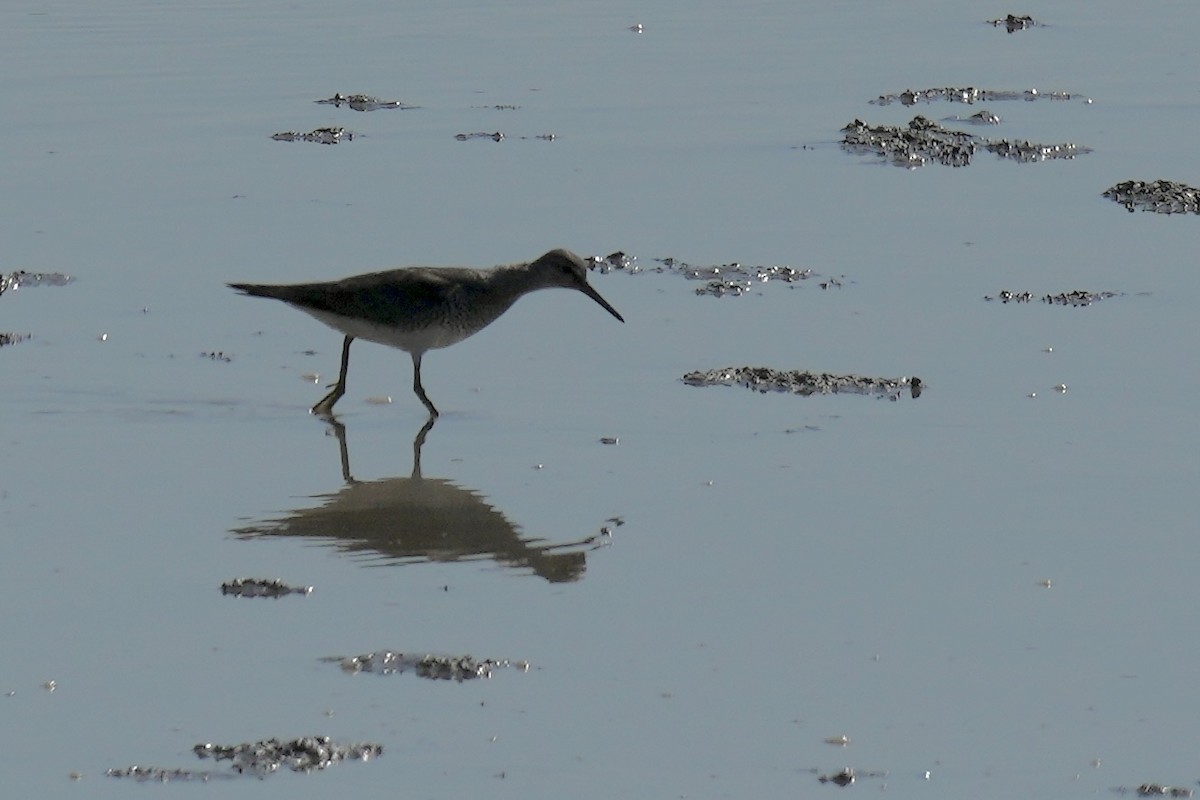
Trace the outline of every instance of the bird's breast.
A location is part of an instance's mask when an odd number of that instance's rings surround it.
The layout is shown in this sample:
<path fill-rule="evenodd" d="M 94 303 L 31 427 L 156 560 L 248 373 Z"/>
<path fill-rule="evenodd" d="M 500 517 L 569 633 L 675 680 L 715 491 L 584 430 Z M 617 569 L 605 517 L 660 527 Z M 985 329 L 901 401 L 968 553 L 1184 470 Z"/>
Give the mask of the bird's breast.
<path fill-rule="evenodd" d="M 417 325 L 396 325 L 382 324 L 314 309 L 303 309 L 316 319 L 346 335 L 400 349 L 411 353 L 446 347 L 461 341 L 473 332 L 455 324 L 452 319 L 430 321 Z"/>

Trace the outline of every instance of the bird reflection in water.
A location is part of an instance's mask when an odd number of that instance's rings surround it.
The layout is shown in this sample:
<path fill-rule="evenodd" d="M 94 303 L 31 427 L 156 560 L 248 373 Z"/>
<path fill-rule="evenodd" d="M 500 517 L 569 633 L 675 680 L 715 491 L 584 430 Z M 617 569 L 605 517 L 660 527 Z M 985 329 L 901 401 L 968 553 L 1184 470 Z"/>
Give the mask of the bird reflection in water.
<path fill-rule="evenodd" d="M 352 477 L 344 424 L 332 417 L 326 420 L 339 444 L 345 486 L 335 493 L 314 496 L 322 504 L 289 512 L 284 516 L 231 530 L 238 537 L 248 539 L 283 536 L 314 540 L 355 556 L 372 565 L 491 560 L 514 569 L 527 570 L 553 583 L 580 580 L 586 568 L 586 552 L 608 546 L 611 526 L 621 524 L 620 519 L 610 519 L 596 534 L 567 543 L 549 544 L 543 540 L 521 537 L 518 528 L 476 491 L 459 486 L 447 479 L 422 476 L 419 456 L 426 437 L 437 418 L 430 417 L 413 441 L 413 467 L 411 476 L 360 482 Z"/>

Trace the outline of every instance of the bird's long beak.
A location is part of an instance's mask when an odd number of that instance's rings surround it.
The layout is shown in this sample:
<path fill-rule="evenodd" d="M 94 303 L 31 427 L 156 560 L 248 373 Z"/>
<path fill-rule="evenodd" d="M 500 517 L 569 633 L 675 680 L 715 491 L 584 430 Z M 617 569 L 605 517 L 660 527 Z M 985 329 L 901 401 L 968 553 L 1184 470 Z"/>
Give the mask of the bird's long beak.
<path fill-rule="evenodd" d="M 584 293 L 600 305 L 621 322 L 624 323 L 625 321 L 621 314 L 610 304 L 593 288 L 588 283 L 583 283 L 579 288 Z"/>

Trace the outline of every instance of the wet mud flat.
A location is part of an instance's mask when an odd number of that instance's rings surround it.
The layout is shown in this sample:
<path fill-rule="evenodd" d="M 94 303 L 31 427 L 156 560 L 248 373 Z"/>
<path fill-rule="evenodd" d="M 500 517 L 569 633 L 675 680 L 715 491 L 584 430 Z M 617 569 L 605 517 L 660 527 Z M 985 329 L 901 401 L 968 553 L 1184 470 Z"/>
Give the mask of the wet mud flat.
<path fill-rule="evenodd" d="M 736 262 L 721 264 L 696 265 L 673 257 L 653 258 L 651 266 L 644 266 L 637 257 L 618 250 L 606 256 L 591 256 L 586 259 L 590 267 L 604 274 L 618 272 L 628 275 L 667 274 L 693 281 L 703 281 L 705 285 L 694 290 L 697 296 L 738 297 L 750 294 L 755 287 L 772 284 L 794 288 L 799 284 L 812 282 L 822 290 L 839 289 L 849 282 L 845 275 L 825 276 L 809 268 L 798 268 L 787 265 L 749 265 Z M 762 366 L 733 366 L 715 369 L 690 371 L 681 377 L 683 383 L 695 387 L 718 386 L 742 386 L 761 393 L 776 392 L 804 396 L 842 394 L 871 395 L 896 400 L 904 393 L 915 399 L 920 397 L 924 387 L 922 380 L 916 377 L 881 377 L 800 370 L 783 370 Z"/>
<path fill-rule="evenodd" d="M 303 736 L 291 739 L 275 738 L 229 745 L 208 742 L 197 744 L 191 749 L 198 758 L 221 763 L 219 769 L 200 769 L 136 764 L 108 769 L 105 776 L 142 782 L 204 782 L 242 777 L 262 778 L 283 771 L 308 774 L 322 771 L 346 761 L 369 762 L 383 754 L 383 744 L 369 742 L 338 742 L 327 736 Z M 497 658 L 481 658 L 471 655 L 447 655 L 421 651 L 379 650 L 356 655 L 322 657 L 319 662 L 337 664 L 346 675 L 365 673 L 380 675 L 411 674 L 427 680 L 460 683 L 491 678 L 495 672 L 509 669 L 524 673 L 532 669 L 528 661 Z M 313 593 L 313 585 L 294 584 L 275 578 L 241 577 L 221 583 L 221 594 L 240 598 L 279 598 L 293 596 L 307 597 Z M 422 482 L 418 462 L 411 480 Z M 343 462 L 346 480 L 353 482 L 348 476 L 348 462 Z M 46 691 L 54 691 L 51 681 Z"/>
<path fill-rule="evenodd" d="M 988 152 L 1002 159 L 1023 163 L 1068 160 L 1093 152 L 1090 147 L 1072 142 L 1046 144 L 1025 140 L 996 139 L 949 127 L 944 122 L 997 126 L 1002 123 L 1000 116 L 984 109 L 966 118 L 956 117 L 939 122 L 917 115 L 906 125 L 876 125 L 856 119 L 842 129 L 841 147 L 850 154 L 876 157 L 882 163 L 913 169 L 930 164 L 958 167 L 970 166 L 978 154 Z M 1160 179 L 1151 181 L 1126 180 L 1112 186 L 1101 195 L 1123 206 L 1131 213 L 1137 210 L 1159 214 L 1200 214 L 1200 189 L 1182 182 Z M 1067 92 L 998 92 L 974 89 L 940 88 L 881 96 L 870 103 L 884 107 L 895 103 L 907 106 L 940 102 L 974 104 L 1019 100 L 1093 103 L 1090 98 Z M 1118 291 L 1077 289 L 1052 293 L 1004 290 L 982 299 L 1003 304 L 1040 304 L 1083 309 L 1126 294 Z M 691 385 L 740 385 L 757 389 L 760 371 L 765 377 L 761 391 L 792 391 L 794 385 L 804 387 L 807 380 L 778 380 L 774 372 L 763 368 L 727 369 L 686 374 L 683 380 Z M 1193 797 L 1193 786 L 1148 782 L 1138 785 L 1112 787 L 1111 793 L 1144 797 Z M 1044 26 L 1031 17 L 1011 14 L 987 22 L 1010 33 Z M 817 775 L 821 783 L 846 788 L 866 774 L 849 766 L 840 771 Z M 1068 387 L 1061 383 L 1054 389 L 1064 394 Z"/>
<path fill-rule="evenodd" d="M 366 743 L 339 744 L 321 736 L 284 740 L 272 739 L 233 745 L 197 744 L 193 749 L 198 758 L 228 765 L 226 770 L 207 771 L 135 766 L 108 771 L 112 777 L 148 781 L 182 781 L 267 775 L 282 770 L 317 772 L 345 760 L 368 761 L 382 755 L 382 745 Z M 1025 163 L 1073 157 L 1091 151 L 1072 144 L 1047 145 L 971 136 L 918 116 L 906 127 L 869 126 L 857 120 L 868 138 L 893 144 L 864 146 L 863 153 L 888 158 L 897 153 L 896 164 L 910 167 L 921 158 L 955 166 L 967 166 L 977 152 L 991 152 L 1000 158 Z M 753 367 L 729 367 L 688 373 L 681 380 L 691 386 L 739 385 L 761 392 L 782 392 L 804 396 L 846 393 L 899 399 L 906 391 L 916 399 L 924 387 L 920 378 L 890 378 Z M 623 270 L 630 274 L 653 271 L 704 283 L 694 291 L 697 296 L 736 297 L 750 294 L 756 285 L 786 285 L 791 289 L 817 278 L 821 289 L 842 288 L 844 276 L 824 278 L 810 269 L 787 266 L 747 266 L 738 263 L 698 266 L 670 258 L 656 259 L 658 267 L 634 268 L 621 252 L 594 261 L 597 268 Z M 382 650 L 351 656 L 330 656 L 320 661 L 336 664 L 348 674 L 411 675 L 428 680 L 461 682 L 490 678 L 497 669 L 529 670 L 529 663 L 461 655 L 416 654 Z M 894 100 L 905 105 L 941 100 L 967 103 L 1010 100 L 1071 100 L 1066 94 L 982 92 L 946 89 L 938 99 L 933 91 L 905 93 Z M 277 579 L 239 578 L 222 585 L 222 593 L 241 598 L 274 598 L 310 594 L 314 587 L 288 584 Z M 1115 292 L 1073 291 L 1042 295 L 1005 290 L 986 300 L 1082 307 L 1119 295 Z M 1137 207 L 1158 213 L 1198 213 L 1189 194 L 1161 194 L 1147 205 L 1129 200 L 1143 184 L 1130 181 L 1114 199 L 1133 211 Z M 360 112 L 413 107 L 364 95 L 338 95 L 313 102 Z M 339 126 L 302 133 L 291 131 L 274 135 L 277 140 L 333 144 L 353 140 L 358 135 Z M 849 768 L 817 776 L 820 783 L 843 787 L 868 778 L 886 778 L 887 773 Z M 1143 796 L 1190 797 L 1192 789 L 1148 782 L 1128 791 Z M 498 131 L 456 135 L 460 141 L 508 138 L 554 140 L 554 135 L 509 137 Z M 1034 26 L 1032 18 L 1010 16 L 990 23 L 1008 27 L 1008 33 Z M 977 125 L 1000 125 L 1000 117 L 985 110 L 959 122 Z M 465 559 L 479 552 L 491 559 L 516 547 L 462 548 Z M 396 558 L 433 558 L 433 545 L 421 549 L 397 551 Z M 359 551 L 389 554 L 388 546 L 369 542 Z M 536 561 L 524 552 L 509 561 L 522 567 Z M 229 361 L 223 352 L 200 354 L 214 361 Z M 553 573 L 578 579 L 582 568 Z M 375 487 L 398 493 L 410 487 Z M 425 490 L 437 482 L 425 479 Z M 541 575 L 549 571 L 530 568 Z"/>
<path fill-rule="evenodd" d="M 191 748 L 198 758 L 227 763 L 219 770 L 200 770 L 183 767 L 148 766 L 138 764 L 106 770 L 106 776 L 145 782 L 201 781 L 248 776 L 260 778 L 282 771 L 305 773 L 319 772 L 346 761 L 370 761 L 382 755 L 383 745 L 376 743 L 339 743 L 326 736 L 306 736 L 285 740 L 276 738 L 230 745 L 200 743 Z M 373 673 L 378 675 L 411 674 L 428 680 L 458 682 L 487 679 L 499 670 L 511 669 L 527 673 L 531 667 L 528 661 L 477 657 L 470 655 L 442 655 L 425 652 L 407 654 L 399 651 L 383 650 L 351 656 L 328 656 L 319 661 L 337 664 L 345 674 Z M 243 597 L 279 597 L 295 594 L 306 596 L 312 592 L 312 586 L 293 586 L 276 579 L 240 578 L 222 584 L 222 593 Z"/>

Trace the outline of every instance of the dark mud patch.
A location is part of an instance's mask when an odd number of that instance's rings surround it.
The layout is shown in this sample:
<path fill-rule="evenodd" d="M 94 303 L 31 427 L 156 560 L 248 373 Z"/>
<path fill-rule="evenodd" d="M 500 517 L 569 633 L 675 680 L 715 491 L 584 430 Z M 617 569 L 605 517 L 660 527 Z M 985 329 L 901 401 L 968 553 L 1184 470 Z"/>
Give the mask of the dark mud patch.
<path fill-rule="evenodd" d="M 461 682 L 469 680 L 490 678 L 496 670 L 513 668 L 526 673 L 531 668 L 527 661 L 511 661 L 507 659 L 477 659 L 469 655 L 455 656 L 427 654 L 409 654 L 386 650 L 354 656 L 331 656 L 320 659 L 326 663 L 337 663 L 344 672 L 351 674 L 368 673 L 384 675 L 411 673 L 420 678 Z"/>
<path fill-rule="evenodd" d="M 21 334 L 9 332 L 0 332 L 0 347 L 12 345 L 28 340 L 32 334 Z"/>
<path fill-rule="evenodd" d="M 989 152 L 1001 159 L 1027 163 L 1073 158 L 1091 152 L 1091 148 L 1071 143 L 1049 144 L 1003 139 L 990 140 L 964 131 L 953 130 L 918 114 L 906 126 L 872 125 L 856 119 L 842 128 L 841 146 L 849 154 L 875 156 L 882 163 L 913 169 L 932 163 L 955 167 L 969 166 L 979 151 Z"/>
<path fill-rule="evenodd" d="M 984 296 L 984 301 L 998 301 L 1003 304 L 1040 302 L 1044 304 L 1077 307 L 1086 307 L 1103 300 L 1121 296 L 1121 292 L 1076 290 L 1054 294 L 1036 295 L 1031 292 L 1015 292 L 1003 290 L 992 296 Z"/>
<path fill-rule="evenodd" d="M 211 771 L 134 765 L 129 767 L 108 769 L 106 775 L 116 778 L 131 778 L 139 782 L 206 781 L 213 779 L 246 776 L 262 778 L 285 769 L 295 772 L 309 773 L 326 769 L 344 761 L 368 761 L 381 755 L 383 751 L 382 745 L 370 743 L 337 744 L 328 737 L 316 736 L 283 741 L 274 738 L 256 742 L 233 745 L 222 745 L 203 743 L 195 745 L 192 750 L 198 758 L 229 762 L 227 770 Z"/>
<path fill-rule="evenodd" d="M 631 275 L 644 274 L 674 274 L 692 281 L 703 281 L 704 285 L 695 289 L 697 296 L 739 296 L 749 293 L 754 287 L 768 283 L 796 284 L 813 281 L 823 290 L 843 287 L 847 276 L 827 276 L 807 268 L 798 268 L 786 265 L 745 265 L 737 262 L 715 265 L 696 265 L 671 257 L 650 259 L 655 263 L 649 266 L 639 265 L 637 257 L 618 251 L 605 256 L 590 256 L 585 259 L 591 268 L 603 274 L 618 272 Z"/>
<path fill-rule="evenodd" d="M 18 270 L 5 275 L 0 275 L 0 296 L 9 291 L 14 292 L 22 287 L 43 286 L 64 286 L 71 283 L 75 280 L 72 276 L 56 272 L 33 272 L 22 270 Z"/>
<path fill-rule="evenodd" d="M 972 104 L 983 102 L 1025 101 L 1030 102 L 1045 100 L 1065 102 L 1078 100 L 1090 104 L 1092 99 L 1081 94 L 1062 91 L 1042 91 L 1035 88 L 1023 90 L 990 90 L 973 87 L 937 87 L 921 90 L 907 89 L 899 93 L 882 95 L 870 101 L 871 104 L 883 106 L 899 103 L 906 106 L 912 106 L 921 103 L 946 102 Z"/>
<path fill-rule="evenodd" d="M 313 592 L 314 586 L 289 585 L 278 579 L 244 578 L 237 578 L 222 584 L 221 591 L 223 595 L 231 595 L 239 597 L 265 597 L 275 599 L 293 594 L 307 596 Z"/>
<path fill-rule="evenodd" d="M 499 131 L 493 132 L 483 132 L 461 133 L 455 135 L 454 138 L 458 141 L 465 141 L 483 139 L 487 139 L 496 142 L 500 142 L 508 139 L 554 141 L 559 137 L 552 133 L 546 134 L 515 136 L 511 137 Z"/>
<path fill-rule="evenodd" d="M 918 377 L 884 378 L 855 375 L 841 375 L 794 370 L 784 371 L 763 367 L 729 367 L 715 370 L 689 372 L 681 378 L 688 386 L 742 386 L 761 393 L 776 392 L 805 396 L 837 394 L 873 395 L 895 401 L 907 390 L 912 398 L 919 398 L 923 390 L 923 382 Z"/>
<path fill-rule="evenodd" d="M 986 126 L 993 126 L 998 125 L 1002 122 L 1002 118 L 998 115 L 988 110 L 984 109 L 970 116 L 953 115 L 945 118 L 941 121 L 957 122 L 968 124 Z"/>
<path fill-rule="evenodd" d="M 1121 204 L 1131 213 L 1138 209 L 1159 214 L 1200 214 L 1200 189 L 1181 183 L 1161 179 L 1147 182 L 1130 180 L 1116 184 L 1105 191 L 1103 196 Z"/>
<path fill-rule="evenodd" d="M 1140 785 L 1135 788 L 1125 787 L 1115 787 L 1112 791 L 1118 794 L 1129 794 L 1134 793 L 1140 797 L 1162 797 L 1185 798 L 1192 797 L 1194 793 L 1192 788 L 1181 786 L 1174 786 L 1153 782 L 1148 782 Z"/>
<path fill-rule="evenodd" d="M 6 293 L 15 293 L 20 289 L 25 287 L 46 286 L 64 286 L 74 282 L 74 278 L 67 274 L 56 272 L 32 272 L 24 270 L 18 270 L 13 272 L 0 276 L 0 297 Z M 31 338 L 32 333 L 0 332 L 0 348 L 21 343 Z"/>
<path fill-rule="evenodd" d="M 331 105 L 339 108 L 345 106 L 354 111 L 366 112 L 380 110 L 411 110 L 419 107 L 392 100 L 384 100 L 364 94 L 356 94 L 344 95 L 336 92 L 333 97 L 317 100 L 313 103 Z"/>
<path fill-rule="evenodd" d="M 886 780 L 889 773 L 883 770 L 857 770 L 848 766 L 836 772 L 828 773 L 821 773 L 816 769 L 805 770 L 817 776 L 817 780 L 823 784 L 830 784 L 841 787 L 849 787 L 859 780 Z M 885 782 L 880 788 L 886 788 Z"/>
<path fill-rule="evenodd" d="M 347 141 L 352 141 L 358 134 L 350 130 L 339 127 L 322 127 L 306 133 L 293 131 L 282 132 L 273 134 L 271 138 L 276 141 L 297 142 L 310 142 L 328 145 L 332 145 Z"/>
<path fill-rule="evenodd" d="M 1007 33 L 1011 33 L 1035 27 L 1045 27 L 1044 23 L 1039 23 L 1030 16 L 1026 15 L 1021 15 L 1007 14 L 1005 17 L 986 21 L 989 24 L 997 28 L 1001 27 L 1005 28 Z"/>
<path fill-rule="evenodd" d="M 853 768 L 846 767 L 838 772 L 830 774 L 823 774 L 818 776 L 818 780 L 822 783 L 832 783 L 836 785 L 844 787 L 853 784 L 856 780 L 857 776 Z"/>

